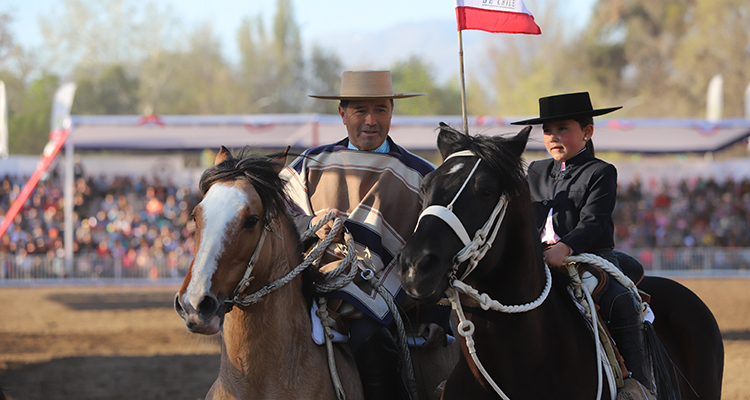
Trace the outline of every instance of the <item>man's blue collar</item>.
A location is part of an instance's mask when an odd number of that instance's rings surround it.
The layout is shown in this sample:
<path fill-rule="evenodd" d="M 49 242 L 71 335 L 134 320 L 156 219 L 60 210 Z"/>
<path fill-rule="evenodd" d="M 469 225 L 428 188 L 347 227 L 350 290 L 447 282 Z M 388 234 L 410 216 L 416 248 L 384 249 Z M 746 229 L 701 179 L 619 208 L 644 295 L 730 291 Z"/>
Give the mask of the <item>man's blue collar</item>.
<path fill-rule="evenodd" d="M 371 152 L 378 153 L 389 153 L 390 151 L 390 146 L 388 140 L 385 140 L 379 147 L 373 150 L 371 150 Z M 352 144 L 351 141 L 348 141 L 348 148 L 354 150 L 356 150 L 360 151 L 360 149 L 359 149 Z"/>

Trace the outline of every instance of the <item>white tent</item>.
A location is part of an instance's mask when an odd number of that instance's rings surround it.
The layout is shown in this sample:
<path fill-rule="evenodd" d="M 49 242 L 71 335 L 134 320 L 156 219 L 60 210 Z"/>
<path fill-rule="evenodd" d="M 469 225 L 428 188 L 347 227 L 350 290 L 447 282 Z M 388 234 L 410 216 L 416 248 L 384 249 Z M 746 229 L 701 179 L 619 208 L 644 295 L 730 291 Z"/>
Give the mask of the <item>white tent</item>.
<path fill-rule="evenodd" d="M 137 116 L 72 116 L 71 144 L 78 149 L 186 150 L 217 149 L 221 144 L 232 149 L 249 145 L 260 148 L 305 148 L 338 141 L 347 135 L 339 116 L 314 114 L 271 114 L 262 115 L 161 116 L 148 118 Z M 713 124 L 701 119 L 596 119 L 595 141 L 597 150 L 653 154 L 676 153 L 702 153 L 719 151 L 750 136 L 750 121 L 742 119 L 725 119 Z M 407 149 L 415 151 L 436 150 L 437 126 L 441 121 L 461 129 L 461 116 L 424 116 L 416 117 L 394 116 L 389 134 L 398 143 Z M 503 118 L 478 116 L 469 119 L 471 134 L 497 135 L 518 132 L 521 127 L 509 125 L 510 121 L 518 120 L 523 118 Z M 544 151 L 541 128 L 535 127 L 527 148 L 531 151 Z"/>

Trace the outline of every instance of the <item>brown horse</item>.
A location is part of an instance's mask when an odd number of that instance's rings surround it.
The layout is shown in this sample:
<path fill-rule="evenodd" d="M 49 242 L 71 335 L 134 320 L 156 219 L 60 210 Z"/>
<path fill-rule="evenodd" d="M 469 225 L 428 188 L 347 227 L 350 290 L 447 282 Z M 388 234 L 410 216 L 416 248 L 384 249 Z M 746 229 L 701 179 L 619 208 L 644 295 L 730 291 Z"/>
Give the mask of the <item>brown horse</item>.
<path fill-rule="evenodd" d="M 403 287 L 410 296 L 424 302 L 433 302 L 440 299 L 457 276 L 465 283 L 502 304 L 533 304 L 523 313 L 506 313 L 480 308 L 477 301 L 462 294 L 460 298 L 467 316 L 474 326 L 475 355 L 483 365 L 487 375 L 483 374 L 462 340 L 464 354 L 445 385 L 443 399 L 494 399 L 500 396 L 485 376 L 489 376 L 507 397 L 515 399 L 596 399 L 598 382 L 596 346 L 584 319 L 574 305 L 566 289 L 571 279 L 561 272 L 546 273 L 539 241 L 532 223 L 531 201 L 523 167 L 522 157 L 531 128 L 526 128 L 513 138 L 468 136 L 442 124 L 437 144 L 444 160 L 443 164 L 426 178 L 423 184 L 425 209 L 416 230 L 399 254 L 399 271 Z M 677 283 L 663 278 L 646 277 L 640 285 L 652 296 L 652 307 L 656 316 L 654 328 L 676 370 L 672 379 L 679 399 L 720 399 L 723 368 L 723 345 L 718 326 L 712 314 L 696 295 Z M 473 246 L 483 251 L 475 265 L 463 255 Z M 602 398 L 611 399 L 609 390 L 603 390 Z M 547 291 L 546 282 L 552 278 L 552 289 Z M 485 240 L 492 247 L 484 247 Z"/>
<path fill-rule="evenodd" d="M 222 333 L 221 365 L 219 376 L 207 394 L 206 399 L 244 398 L 285 399 L 335 399 L 336 394 L 329 371 L 325 346 L 316 345 L 311 338 L 312 325 L 309 311 L 313 300 L 311 284 L 304 273 L 291 279 L 283 286 L 275 283 L 296 271 L 302 260 L 303 249 L 296 229 L 287 211 L 284 183 L 277 174 L 285 164 L 285 153 L 274 159 L 263 156 L 233 156 L 223 145 L 215 160 L 215 165 L 204 172 L 200 183 L 203 199 L 193 212 L 197 229 L 195 236 L 195 258 L 175 299 L 175 309 L 191 332 L 203 334 Z M 446 378 L 458 357 L 457 345 L 445 348 L 427 349 L 417 352 L 413 358 L 417 375 L 417 386 L 421 399 L 432 398 L 436 387 Z M 354 359 L 347 344 L 334 345 L 337 369 L 347 399 L 362 399 L 362 389 Z M 235 298 L 249 299 L 258 297 L 258 301 L 248 305 L 233 304 Z"/>
<path fill-rule="evenodd" d="M 253 279 L 242 293 L 254 293 L 285 275 L 302 262 L 302 249 L 296 229 L 285 210 L 283 182 L 277 175 L 284 165 L 283 159 L 274 160 L 261 156 L 234 158 L 223 146 L 216 158 L 214 167 L 206 171 L 201 178 L 201 189 L 205 196 L 193 212 L 196 224 L 195 258 L 175 299 L 175 308 L 191 332 L 203 334 L 222 333 L 221 362 L 219 376 L 207 394 L 206 399 L 335 399 L 336 395 L 329 374 L 325 346 L 318 346 L 311 340 L 310 297 L 303 294 L 303 277 L 299 275 L 252 306 L 235 306 L 233 312 L 228 312 L 227 301 L 235 297 L 235 289 L 248 268 L 249 261 L 254 258 Z M 337 366 L 347 399 L 362 399 L 362 390 L 354 360 L 347 346 L 334 346 Z"/>

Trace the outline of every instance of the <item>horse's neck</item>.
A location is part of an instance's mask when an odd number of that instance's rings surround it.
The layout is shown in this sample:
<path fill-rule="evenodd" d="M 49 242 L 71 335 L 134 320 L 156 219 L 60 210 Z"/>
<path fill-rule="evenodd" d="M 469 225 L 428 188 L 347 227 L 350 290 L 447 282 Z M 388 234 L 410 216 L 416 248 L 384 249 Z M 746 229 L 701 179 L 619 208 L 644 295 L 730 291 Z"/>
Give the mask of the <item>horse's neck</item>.
<path fill-rule="evenodd" d="M 493 245 L 494 257 L 484 261 L 488 264 L 478 266 L 477 270 L 492 271 L 485 275 L 479 276 L 467 282 L 483 293 L 505 305 L 514 305 L 525 304 L 537 300 L 547 284 L 547 277 L 536 230 L 531 222 L 532 216 L 525 207 L 507 211 L 509 226 Z M 539 307 L 529 312 L 518 314 L 509 314 L 493 311 L 489 311 L 476 316 L 487 320 L 487 326 L 495 326 L 487 330 L 477 329 L 477 334 L 493 337 L 498 334 L 492 329 L 501 329 L 507 339 L 514 337 L 527 343 L 534 343 L 531 347 L 538 349 L 548 348 L 541 343 L 552 344 L 561 341 L 575 341 L 577 337 L 587 337 L 585 324 L 576 322 L 583 322 L 567 295 L 558 293 L 554 287 Z M 511 340 L 507 343 L 511 352 L 516 344 Z M 566 327 L 561 333 L 560 326 Z M 559 334 L 550 335 L 551 331 Z"/>
<path fill-rule="evenodd" d="M 293 282 L 279 290 L 268 295 L 263 301 L 245 308 L 237 307 L 226 316 L 222 332 L 222 337 L 224 344 L 224 349 L 230 359 L 252 360 L 252 364 L 258 367 L 261 371 L 273 365 L 285 362 L 284 357 L 293 356 L 290 352 L 301 337 L 309 338 L 310 332 L 310 322 L 305 301 L 301 294 L 301 288 Z"/>
<path fill-rule="evenodd" d="M 546 282 L 543 261 L 539 250 L 538 241 L 528 208 L 520 206 L 526 204 L 523 198 L 511 202 L 504 221 L 506 225 L 493 244 L 491 251 L 485 259 L 478 265 L 477 270 L 488 271 L 487 275 L 475 280 L 477 289 L 496 297 L 506 304 L 518 304 L 525 303 L 535 300 L 541 292 Z"/>
<path fill-rule="evenodd" d="M 295 371 L 294 364 L 298 362 L 295 358 L 302 357 L 300 353 L 306 350 L 306 344 L 310 343 L 311 324 L 307 304 L 302 291 L 302 276 L 299 275 L 289 283 L 264 297 L 260 302 L 246 307 L 237 307 L 226 315 L 222 331 L 223 346 L 222 351 L 228 360 L 238 363 L 234 366 L 245 375 L 262 376 L 267 373 L 279 374 L 279 371 Z M 268 252 L 272 265 L 265 267 L 269 270 L 288 272 L 297 266 L 298 259 L 295 255 L 295 250 L 283 245 L 283 240 L 272 240 Z M 263 285 L 270 283 L 270 281 L 257 283 Z"/>

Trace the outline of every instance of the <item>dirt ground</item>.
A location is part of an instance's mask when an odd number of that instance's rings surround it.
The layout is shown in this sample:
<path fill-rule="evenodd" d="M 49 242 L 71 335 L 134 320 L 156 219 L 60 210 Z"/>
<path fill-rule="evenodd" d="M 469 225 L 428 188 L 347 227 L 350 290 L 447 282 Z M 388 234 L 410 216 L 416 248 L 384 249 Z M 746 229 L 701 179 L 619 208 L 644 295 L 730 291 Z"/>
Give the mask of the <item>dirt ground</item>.
<path fill-rule="evenodd" d="M 176 287 L 99 287 L 72 287 L 0 288 L 0 385 L 10 400 L 101 399 L 180 399 L 195 400 L 203 397 L 217 376 L 219 365 L 219 338 L 190 334 L 171 306 Z M 698 293 L 715 315 L 723 334 L 726 354 L 723 393 L 724 400 L 750 400 L 750 279 L 682 279 L 678 281 Z"/>

